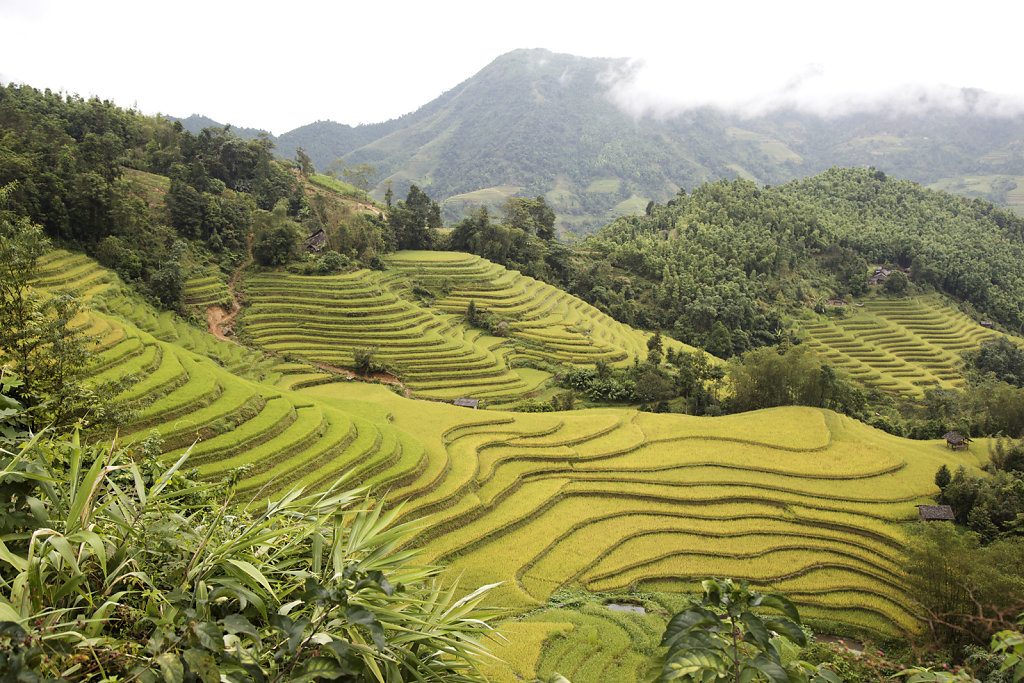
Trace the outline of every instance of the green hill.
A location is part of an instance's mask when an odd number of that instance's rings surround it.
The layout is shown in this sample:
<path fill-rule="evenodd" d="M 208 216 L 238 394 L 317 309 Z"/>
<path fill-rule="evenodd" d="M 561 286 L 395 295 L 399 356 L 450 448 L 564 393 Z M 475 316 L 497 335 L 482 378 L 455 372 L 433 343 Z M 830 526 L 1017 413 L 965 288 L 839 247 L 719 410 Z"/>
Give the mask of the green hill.
<path fill-rule="evenodd" d="M 288 157 L 302 146 L 320 169 L 343 157 L 348 165 L 372 164 L 379 173 L 378 198 L 389 181 L 400 191 L 411 182 L 443 202 L 448 220 L 458 220 L 466 209 L 483 203 L 494 207 L 513 192 L 527 197 L 543 194 L 559 215 L 561 227 L 571 231 L 590 231 L 618 215 L 641 212 L 648 200 L 663 202 L 671 198 L 680 186 L 688 188 L 716 179 L 741 177 L 772 185 L 823 171 L 831 166 L 871 166 L 923 183 L 942 183 L 952 188 L 972 177 L 994 174 L 1017 176 L 1024 174 L 1024 117 L 991 117 L 972 112 L 971 93 L 964 93 L 966 114 L 925 103 L 916 114 L 891 109 L 824 117 L 785 109 L 758 116 L 742 116 L 703 107 L 672 116 L 634 116 L 615 105 L 609 89 L 630 70 L 626 60 L 584 58 L 537 49 L 517 50 L 501 56 L 472 77 L 412 113 L 384 123 L 353 127 L 322 120 L 283 134 L 277 140 L 279 152 Z M 990 190 L 981 196 L 1006 205 L 1012 200 Z"/>

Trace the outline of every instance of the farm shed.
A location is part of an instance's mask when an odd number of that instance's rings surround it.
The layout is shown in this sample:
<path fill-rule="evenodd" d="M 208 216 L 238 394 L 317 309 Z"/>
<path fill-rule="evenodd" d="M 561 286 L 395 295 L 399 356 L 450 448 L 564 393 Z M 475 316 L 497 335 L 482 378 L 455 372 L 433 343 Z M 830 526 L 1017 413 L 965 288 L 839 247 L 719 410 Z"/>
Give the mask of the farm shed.
<path fill-rule="evenodd" d="M 306 249 L 311 252 L 316 253 L 322 250 L 326 244 L 327 239 L 324 229 L 319 229 L 308 237 L 303 243 Z"/>
<path fill-rule="evenodd" d="M 952 509 L 949 505 L 917 505 L 919 512 L 919 521 L 954 521 L 955 519 Z"/>
<path fill-rule="evenodd" d="M 879 267 L 874 272 L 872 276 L 868 280 L 868 285 L 872 286 L 876 286 L 884 284 L 889 275 L 894 271 L 886 268 Z"/>
<path fill-rule="evenodd" d="M 967 449 L 970 439 L 954 431 L 951 431 L 946 433 L 943 437 L 946 441 L 948 447 L 955 450 Z"/>
<path fill-rule="evenodd" d="M 459 398 L 454 400 L 454 405 L 462 407 L 467 407 L 473 409 L 477 409 L 479 404 L 479 399 Z"/>

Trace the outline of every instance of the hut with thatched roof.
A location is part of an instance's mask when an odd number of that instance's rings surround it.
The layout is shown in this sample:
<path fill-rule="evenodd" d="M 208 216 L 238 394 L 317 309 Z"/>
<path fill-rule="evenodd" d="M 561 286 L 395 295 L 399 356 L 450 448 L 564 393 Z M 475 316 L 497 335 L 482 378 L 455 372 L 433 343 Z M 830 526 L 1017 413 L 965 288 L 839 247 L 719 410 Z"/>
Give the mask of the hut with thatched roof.
<path fill-rule="evenodd" d="M 948 505 L 918 505 L 919 515 L 918 517 L 919 521 L 955 521 L 955 517 L 951 507 Z"/>
<path fill-rule="evenodd" d="M 958 450 L 967 449 L 970 439 L 954 431 L 951 431 L 946 433 L 943 437 L 946 441 L 947 447 L 948 447 L 954 450 Z"/>

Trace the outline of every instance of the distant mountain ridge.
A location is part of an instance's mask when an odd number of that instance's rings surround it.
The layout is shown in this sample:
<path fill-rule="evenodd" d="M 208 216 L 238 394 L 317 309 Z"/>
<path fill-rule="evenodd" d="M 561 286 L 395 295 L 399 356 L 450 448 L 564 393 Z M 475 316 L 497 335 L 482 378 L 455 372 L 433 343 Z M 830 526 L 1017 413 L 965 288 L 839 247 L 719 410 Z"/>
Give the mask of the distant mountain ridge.
<path fill-rule="evenodd" d="M 165 117 L 172 121 L 180 121 L 185 129 L 193 134 L 199 134 L 205 127 L 222 128 L 226 125 L 216 121 L 206 116 L 198 114 L 193 114 L 186 118 L 182 118 L 170 116 Z M 261 129 L 244 127 L 237 127 L 231 124 L 230 128 L 239 138 L 250 139 L 255 138 L 262 134 L 274 138 L 269 132 Z"/>
<path fill-rule="evenodd" d="M 499 57 L 481 71 L 414 112 L 386 122 L 355 127 L 320 120 L 277 137 L 277 152 L 288 158 L 301 146 L 321 170 L 342 157 L 347 165 L 372 164 L 378 172 L 378 196 L 389 180 L 399 197 L 412 182 L 443 203 L 447 220 L 456 220 L 476 204 L 498 205 L 506 196 L 544 194 L 566 230 L 591 230 L 617 215 L 642 212 L 649 200 L 667 201 L 678 189 L 721 178 L 744 177 L 772 185 L 818 173 L 832 166 L 869 166 L 924 184 L 939 183 L 1007 205 L 1018 199 L 1024 208 L 1024 116 L 991 117 L 932 107 L 916 115 L 894 110 L 856 113 L 830 118 L 788 109 L 748 118 L 710 108 L 695 109 L 670 118 L 633 117 L 614 102 L 609 89 L 628 70 L 625 59 L 585 58 L 535 49 L 514 51 Z"/>

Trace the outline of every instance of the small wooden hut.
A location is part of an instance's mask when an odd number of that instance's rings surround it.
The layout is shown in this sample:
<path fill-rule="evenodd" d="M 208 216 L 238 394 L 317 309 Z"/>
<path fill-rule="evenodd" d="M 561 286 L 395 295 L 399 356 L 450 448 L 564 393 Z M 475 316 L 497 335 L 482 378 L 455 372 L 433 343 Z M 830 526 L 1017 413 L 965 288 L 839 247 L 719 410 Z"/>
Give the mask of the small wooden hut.
<path fill-rule="evenodd" d="M 951 431 L 946 433 L 943 437 L 946 441 L 947 447 L 948 447 L 954 450 L 958 450 L 967 449 L 970 439 L 954 431 Z"/>
<path fill-rule="evenodd" d="M 919 521 L 955 521 L 954 513 L 949 505 L 917 505 L 919 512 Z"/>
<path fill-rule="evenodd" d="M 459 398 L 454 400 L 454 405 L 473 409 L 477 409 L 479 404 L 479 399 L 463 398 Z"/>
<path fill-rule="evenodd" d="M 876 286 L 883 285 L 889 276 L 894 271 L 879 266 L 869 278 L 868 283 L 869 286 Z"/>
<path fill-rule="evenodd" d="M 304 240 L 304 245 L 307 250 L 312 253 L 318 253 L 326 246 L 327 238 L 323 229 L 319 229 Z"/>

